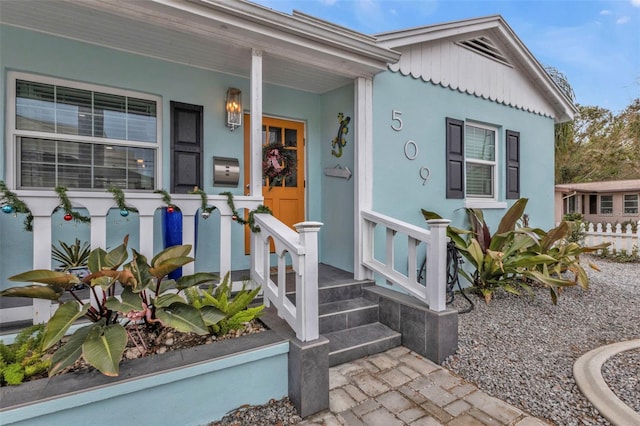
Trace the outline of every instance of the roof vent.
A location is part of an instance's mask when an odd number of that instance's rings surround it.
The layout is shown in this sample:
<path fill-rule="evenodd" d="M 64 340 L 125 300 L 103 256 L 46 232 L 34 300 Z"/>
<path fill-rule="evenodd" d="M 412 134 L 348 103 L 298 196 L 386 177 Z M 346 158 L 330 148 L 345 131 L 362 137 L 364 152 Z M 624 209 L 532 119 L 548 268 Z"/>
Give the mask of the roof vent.
<path fill-rule="evenodd" d="M 455 43 L 475 52 L 489 58 L 508 66 L 512 66 L 502 52 L 497 48 L 491 40 L 485 37 L 478 37 L 468 40 L 462 41 Z"/>

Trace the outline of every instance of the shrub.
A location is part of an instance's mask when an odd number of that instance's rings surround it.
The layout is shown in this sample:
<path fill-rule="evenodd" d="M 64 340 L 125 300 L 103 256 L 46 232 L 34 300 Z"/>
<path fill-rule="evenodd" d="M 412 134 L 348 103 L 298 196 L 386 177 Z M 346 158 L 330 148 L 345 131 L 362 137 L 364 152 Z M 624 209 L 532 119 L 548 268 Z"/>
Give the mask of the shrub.
<path fill-rule="evenodd" d="M 497 231 L 492 235 L 484 219 L 482 210 L 466 208 L 470 230 L 464 230 L 449 226 L 446 232 L 463 256 L 474 270 L 470 274 L 461 268 L 460 273 L 483 295 L 487 303 L 491 300 L 493 293 L 499 288 L 518 295 L 522 288 L 530 292 L 529 282 L 536 282 L 549 288 L 552 301 L 556 304 L 559 288 L 576 285 L 588 289 L 588 278 L 580 263 L 579 257 L 581 253 L 594 251 L 602 247 L 583 247 L 576 243 L 563 241 L 569 233 L 569 224 L 565 222 L 547 232 L 537 228 L 529 228 L 524 210 L 528 200 L 524 198 L 516 201 L 507 211 L 500 222 Z M 438 214 L 422 209 L 425 220 L 441 218 Z M 563 274 L 568 273 L 574 274 L 571 279 L 564 278 Z"/>
<path fill-rule="evenodd" d="M 14 343 L 10 345 L 6 345 L 0 340 L 0 379 L 3 384 L 12 385 L 17 385 L 22 383 L 24 379 L 41 373 L 47 370 L 51 364 L 51 358 L 41 351 L 44 329 L 44 324 L 38 324 L 23 329 L 17 336 Z"/>
<path fill-rule="evenodd" d="M 10 288 L 0 292 L 0 296 L 13 296 L 39 298 L 58 301 L 65 291 L 69 291 L 76 300 L 60 304 L 45 328 L 42 346 L 45 351 L 60 341 L 74 321 L 82 317 L 89 319 L 91 324 L 77 329 L 63 346 L 53 354 L 50 376 L 73 364 L 80 357 L 107 376 L 118 376 L 120 362 L 128 340 L 144 351 L 144 345 L 139 335 L 140 328 L 154 329 L 169 327 L 181 332 L 191 332 L 202 335 L 210 334 L 209 328 L 226 318 L 227 314 L 214 306 L 204 305 L 199 308 L 189 303 L 181 294 L 187 289 L 213 281 L 217 277 L 209 273 L 198 273 L 183 276 L 176 280 L 167 278 L 171 272 L 193 261 L 188 255 L 191 250 L 191 245 L 181 245 L 168 248 L 157 254 L 149 263 L 146 257 L 132 249 L 132 261 L 123 265 L 129 257 L 126 237 L 123 244 L 108 252 L 98 248 L 91 251 L 87 262 L 91 274 L 82 279 L 83 283 L 90 286 L 91 303 L 83 303 L 75 294 L 73 289 L 80 281 L 79 277 L 61 272 L 42 270 L 29 271 L 9 278 L 14 281 L 34 282 L 45 284 Z M 118 283 L 123 286 L 122 294 L 116 298 L 115 288 Z"/>

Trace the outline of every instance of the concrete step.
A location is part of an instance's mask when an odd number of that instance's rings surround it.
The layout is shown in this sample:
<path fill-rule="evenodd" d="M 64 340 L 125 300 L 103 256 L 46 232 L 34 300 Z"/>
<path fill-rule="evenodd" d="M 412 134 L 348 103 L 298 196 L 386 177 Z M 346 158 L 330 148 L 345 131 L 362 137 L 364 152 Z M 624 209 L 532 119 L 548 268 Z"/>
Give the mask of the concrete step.
<path fill-rule="evenodd" d="M 358 298 L 337 301 L 319 305 L 319 330 L 320 334 L 324 334 L 372 323 L 378 322 L 378 304 L 358 296 Z"/>
<path fill-rule="evenodd" d="M 324 334 L 325 337 L 329 339 L 329 365 L 333 366 L 385 351 L 401 344 L 402 336 L 400 333 L 394 331 L 382 324 L 377 322 L 372 324 L 368 324 L 344 330 Z"/>

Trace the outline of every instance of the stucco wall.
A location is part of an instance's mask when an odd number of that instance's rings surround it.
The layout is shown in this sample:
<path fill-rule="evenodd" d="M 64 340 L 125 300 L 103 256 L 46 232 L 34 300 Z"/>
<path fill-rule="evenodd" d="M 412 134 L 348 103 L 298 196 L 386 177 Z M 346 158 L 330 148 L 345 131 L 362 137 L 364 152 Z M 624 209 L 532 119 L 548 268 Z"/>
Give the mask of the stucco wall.
<path fill-rule="evenodd" d="M 342 178 L 327 176 L 322 172 L 322 219 L 324 225 L 321 231 L 322 251 L 322 261 L 326 263 L 348 271 L 354 271 L 354 178 L 346 180 Z M 350 85 L 323 95 L 322 111 L 322 139 L 320 156 L 323 167 L 347 167 L 354 173 L 354 118 L 353 114 L 354 94 L 354 86 Z M 342 150 L 342 156 L 338 158 L 332 155 L 332 140 L 337 137 L 339 127 L 338 116 L 340 112 L 353 119 L 348 126 L 349 132 L 344 136 L 346 143 Z"/>
<path fill-rule="evenodd" d="M 521 132 L 520 148 L 521 197 L 529 198 L 527 209 L 531 225 L 546 228 L 553 226 L 554 176 L 553 120 L 438 86 L 419 80 L 389 72 L 376 76 L 374 82 L 374 163 L 376 172 L 374 178 L 374 209 L 378 211 L 418 225 L 425 224 L 419 209 L 432 210 L 453 221 L 456 226 L 464 225 L 464 200 L 445 198 L 445 119 L 449 117 L 464 120 L 471 120 L 497 127 L 499 136 L 498 167 L 499 190 L 498 201 L 507 201 L 510 206 L 514 200 L 505 200 L 504 135 L 506 129 Z M 485 209 L 486 220 L 495 227 L 506 209 Z M 407 140 L 413 140 L 418 148 L 418 154 L 414 160 L 409 160 L 405 155 L 404 146 Z M 392 110 L 402 111 L 403 130 L 395 132 L 391 127 L 392 123 Z M 421 167 L 429 168 L 429 177 L 426 182 L 420 176 Z"/>
<path fill-rule="evenodd" d="M 446 140 L 446 117 L 479 122 L 498 128 L 498 176 L 499 182 L 498 201 L 510 206 L 514 200 L 505 200 L 505 130 L 520 131 L 520 169 L 521 197 L 529 198 L 527 211 L 532 226 L 548 229 L 554 225 L 554 124 L 552 119 L 526 112 L 399 74 L 388 72 L 374 78 L 374 187 L 373 206 L 376 211 L 422 227 L 427 227 L 420 209 L 433 211 L 452 221 L 452 225 L 466 228 L 465 200 L 459 199 L 446 199 Z M 484 209 L 485 219 L 494 231 L 507 208 Z M 398 240 L 395 253 L 397 268 L 406 263 L 406 244 Z M 400 121 L 391 119 L 394 109 L 402 121 L 402 130 L 396 132 L 391 126 L 399 127 Z M 382 259 L 384 247 L 380 243 L 375 255 Z M 410 160 L 405 154 L 405 143 L 410 140 L 416 143 L 407 147 L 407 155 L 416 159 Z M 381 235 L 375 238 L 381 243 Z"/>

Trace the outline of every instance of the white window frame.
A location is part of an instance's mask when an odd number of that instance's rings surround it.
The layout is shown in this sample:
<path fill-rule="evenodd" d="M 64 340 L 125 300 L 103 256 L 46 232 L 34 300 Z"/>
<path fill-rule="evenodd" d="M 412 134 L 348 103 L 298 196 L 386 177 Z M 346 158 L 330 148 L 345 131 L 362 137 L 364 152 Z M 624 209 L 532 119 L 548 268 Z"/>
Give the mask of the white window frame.
<path fill-rule="evenodd" d="M 626 215 L 637 215 L 639 211 L 640 203 L 640 195 L 638 194 L 624 194 L 623 197 L 623 214 Z M 627 201 L 628 203 L 627 197 L 635 197 L 635 201 L 634 199 L 628 200 L 635 203 L 635 211 L 631 212 L 626 210 L 630 207 L 627 207 Z"/>
<path fill-rule="evenodd" d="M 614 213 L 614 196 L 610 194 L 605 194 L 607 195 L 600 195 L 599 200 L 599 214 L 602 215 L 613 215 Z M 609 212 L 603 212 L 603 197 L 609 197 L 611 200 L 611 211 Z"/>
<path fill-rule="evenodd" d="M 9 71 L 7 75 L 6 123 L 6 138 L 5 151 L 6 159 L 5 164 L 6 168 L 5 182 L 9 188 L 18 189 L 18 177 L 19 165 L 17 164 L 18 158 L 16 150 L 18 138 L 25 137 L 64 140 L 75 142 L 82 142 L 98 144 L 107 144 L 127 147 L 150 148 L 155 150 L 155 189 L 161 188 L 162 180 L 162 153 L 163 149 L 162 126 L 162 120 L 163 104 L 160 96 L 95 84 L 17 71 Z M 156 142 L 140 142 L 106 138 L 25 130 L 16 129 L 16 80 L 62 86 L 91 91 L 148 100 L 156 102 Z M 96 189 L 82 188 L 78 191 L 103 191 L 103 189 Z M 130 190 L 134 191 L 148 191 L 146 190 Z"/>
<path fill-rule="evenodd" d="M 500 150 L 501 140 L 498 126 L 493 126 L 472 121 L 465 120 L 464 124 L 465 128 L 464 154 L 465 180 L 464 184 L 465 192 L 465 207 L 470 208 L 488 209 L 497 208 L 503 209 L 507 207 L 507 202 L 503 201 L 499 201 L 500 180 L 501 176 L 500 167 Z M 494 133 L 494 161 L 472 159 L 467 158 L 467 126 L 469 126 L 491 131 Z M 468 185 L 467 184 L 467 163 L 491 165 L 493 169 L 493 197 L 479 197 L 467 194 Z"/>

